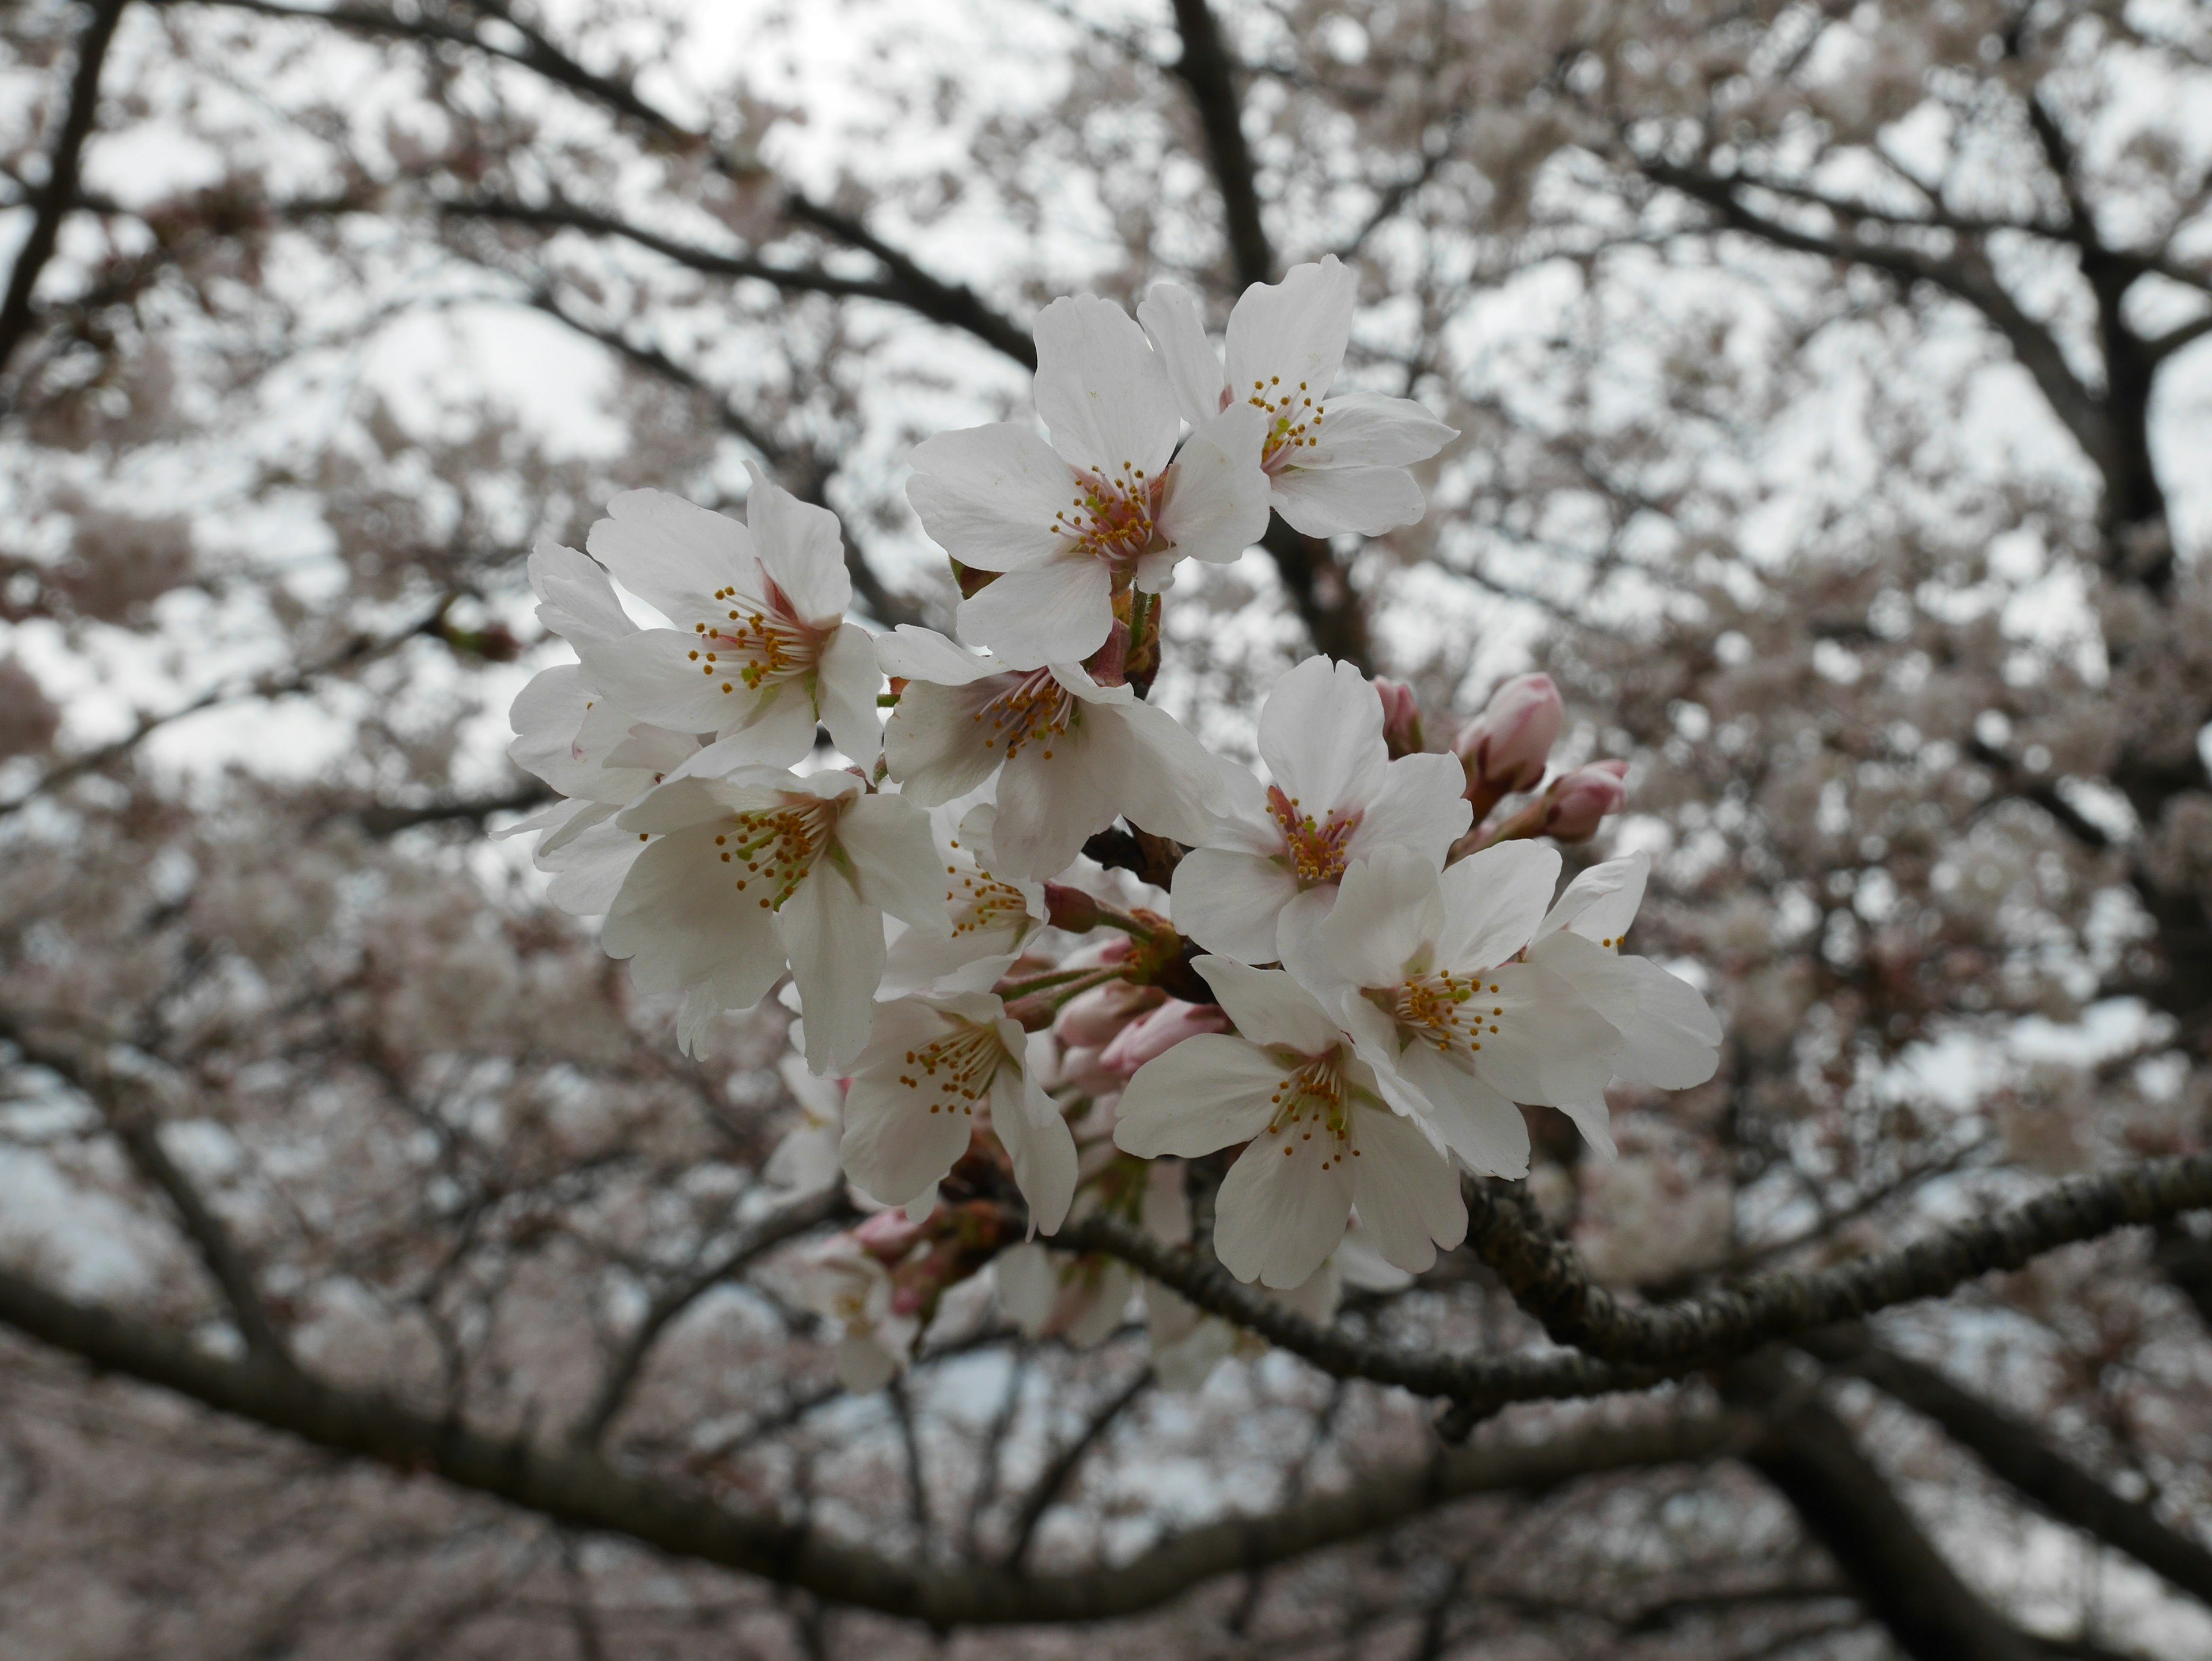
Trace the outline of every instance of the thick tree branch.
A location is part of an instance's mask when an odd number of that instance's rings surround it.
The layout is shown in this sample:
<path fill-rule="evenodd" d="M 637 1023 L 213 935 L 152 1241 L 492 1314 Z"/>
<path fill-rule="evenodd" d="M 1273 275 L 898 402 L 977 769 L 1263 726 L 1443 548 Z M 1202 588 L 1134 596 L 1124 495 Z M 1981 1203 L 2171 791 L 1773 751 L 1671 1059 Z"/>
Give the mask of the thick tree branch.
<path fill-rule="evenodd" d="M 1188 88 L 1204 135 L 1210 167 L 1223 202 L 1224 226 L 1238 287 L 1272 281 L 1275 259 L 1261 222 L 1255 165 L 1241 125 L 1241 101 L 1227 48 L 1207 0 L 1172 0 L 1182 52 L 1170 70 Z"/>
<path fill-rule="evenodd" d="M 1002 1568 L 908 1564 L 796 1527 L 776 1515 L 738 1512 L 687 1490 L 617 1466 L 585 1449 L 492 1437 L 449 1416 L 421 1413 L 388 1398 L 337 1387 L 258 1358 L 234 1361 L 205 1353 L 174 1335 L 58 1296 L 17 1275 L 0 1271 L 0 1323 L 103 1370 L 174 1392 L 230 1415 L 342 1454 L 374 1459 L 404 1473 L 426 1473 L 573 1527 L 619 1534 L 680 1557 L 708 1562 L 808 1591 L 826 1601 L 863 1607 L 939 1627 L 1105 1620 L 1153 1609 L 1221 1574 L 1273 1563 L 1389 1528 L 1454 1500 L 1479 1494 L 1545 1489 L 1588 1475 L 1653 1465 L 1708 1462 L 1742 1445 L 1751 1427 L 1737 1415 L 1689 1411 L 1632 1428 L 1595 1430 L 1530 1445 L 1507 1442 L 1440 1451 L 1431 1457 L 1372 1471 L 1351 1486 L 1260 1517 L 1211 1524 L 1170 1538 L 1120 1566 L 1029 1578 Z"/>
<path fill-rule="evenodd" d="M 34 323 L 33 289 L 55 250 L 61 222 L 76 204 L 82 153 L 95 121 L 104 61 L 126 0 L 94 0 L 88 21 L 79 40 L 68 106 L 49 155 L 47 177 L 39 194 L 31 227 L 11 270 L 4 297 L 0 297 L 0 373 L 3 371 Z"/>

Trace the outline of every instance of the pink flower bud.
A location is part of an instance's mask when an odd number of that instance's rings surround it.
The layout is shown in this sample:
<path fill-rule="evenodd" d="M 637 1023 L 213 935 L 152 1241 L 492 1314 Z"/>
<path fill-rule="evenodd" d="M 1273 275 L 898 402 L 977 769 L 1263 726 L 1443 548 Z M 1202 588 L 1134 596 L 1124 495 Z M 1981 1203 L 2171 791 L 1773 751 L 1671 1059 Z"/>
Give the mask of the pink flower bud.
<path fill-rule="evenodd" d="M 1579 842 L 1595 835 L 1605 816 L 1620 811 L 1625 804 L 1627 762 L 1605 759 L 1574 770 L 1553 782 L 1545 795 L 1543 832 L 1561 842 Z"/>
<path fill-rule="evenodd" d="M 1390 759 L 1419 752 L 1424 747 L 1423 720 L 1418 700 L 1410 686 L 1378 678 L 1372 683 L 1382 703 L 1384 714 L 1383 734 Z"/>
<path fill-rule="evenodd" d="M 1157 988 L 1136 986 L 1126 981 L 1115 981 L 1078 995 L 1061 1008 L 1052 1030 L 1063 1043 L 1073 1047 L 1102 1048 L 1109 1043 L 1129 1022 L 1165 1001 L 1166 995 Z"/>
<path fill-rule="evenodd" d="M 870 1255 L 888 1264 L 902 1259 L 923 1234 L 923 1227 L 909 1221 L 903 1208 L 893 1208 L 874 1214 L 852 1231 L 852 1237 Z"/>
<path fill-rule="evenodd" d="M 1511 678 L 1497 689 L 1481 715 L 1463 732 L 1454 747 L 1466 769 L 1470 800 L 1480 794 L 1492 803 L 1504 794 L 1533 788 L 1541 779 L 1550 751 L 1563 725 L 1564 706 L 1556 687 L 1548 676 L 1533 672 Z"/>
<path fill-rule="evenodd" d="M 1125 1079 L 1186 1038 L 1203 1034 L 1227 1032 L 1231 1025 L 1218 1006 L 1170 1000 L 1123 1028 L 1100 1056 L 1099 1063 L 1106 1070 Z"/>

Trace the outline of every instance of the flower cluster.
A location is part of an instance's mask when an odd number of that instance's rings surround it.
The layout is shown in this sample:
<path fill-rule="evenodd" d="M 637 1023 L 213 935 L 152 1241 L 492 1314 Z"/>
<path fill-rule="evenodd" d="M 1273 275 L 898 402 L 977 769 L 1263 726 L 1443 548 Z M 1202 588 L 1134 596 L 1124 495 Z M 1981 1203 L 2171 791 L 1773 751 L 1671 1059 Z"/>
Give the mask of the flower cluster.
<path fill-rule="evenodd" d="M 1278 514 L 1304 534 L 1374 533 L 1419 519 L 1424 501 L 1409 469 L 1454 435 L 1416 404 L 1334 390 L 1352 319 L 1353 277 L 1332 259 L 1246 293 L 1217 356 L 1190 295 L 1163 284 L 1132 318 L 1093 296 L 1056 301 L 1038 319 L 1036 406 L 1050 437 L 1012 423 L 939 435 L 915 452 L 911 502 L 962 577 L 956 639 L 909 625 L 874 636 L 846 617 L 852 594 L 836 520 L 756 473 L 743 524 L 653 490 L 617 496 L 582 553 L 543 545 L 531 562 L 541 619 L 578 658 L 540 674 L 515 703 L 514 755 L 563 797 L 530 824 L 556 902 L 605 918 L 604 942 L 645 991 L 680 995 L 678 1041 L 695 1049 L 714 1019 L 787 988 L 807 1071 L 794 1083 L 806 1116 L 770 1167 L 797 1187 L 846 1180 L 876 1215 L 814 1252 L 800 1293 L 842 1329 L 844 1376 L 862 1389 L 891 1377 L 946 1289 L 996 1260 L 1001 1299 L 1024 1325 L 1091 1342 L 1115 1329 L 1140 1288 L 1163 1368 L 1196 1378 L 1231 1344 L 1226 1330 L 1118 1264 L 1018 1244 L 1096 1208 L 1187 1243 L 1192 1186 L 1213 1183 L 1212 1249 L 1230 1271 L 1325 1314 L 1341 1284 L 1403 1282 L 1463 1238 L 1461 1171 L 1518 1177 L 1528 1169 L 1528 1108 L 1559 1109 L 1609 1153 L 1606 1090 L 1617 1079 L 1680 1088 L 1711 1075 L 1720 1031 L 1694 989 L 1621 948 L 1649 872 L 1640 854 L 1589 867 L 1559 891 L 1560 843 L 1587 839 L 1624 798 L 1619 763 L 1570 770 L 1541 789 L 1563 711 L 1545 677 L 1510 681 L 1453 746 L 1429 751 L 1412 693 L 1319 657 L 1284 675 L 1258 712 L 1259 773 L 1216 757 L 1131 681 L 1130 665 L 1158 660 L 1162 599 L 1182 559 L 1235 560 Z M 1165 891 L 1085 856 L 1119 819 Z M 659 617 L 635 621 L 616 587 Z"/>

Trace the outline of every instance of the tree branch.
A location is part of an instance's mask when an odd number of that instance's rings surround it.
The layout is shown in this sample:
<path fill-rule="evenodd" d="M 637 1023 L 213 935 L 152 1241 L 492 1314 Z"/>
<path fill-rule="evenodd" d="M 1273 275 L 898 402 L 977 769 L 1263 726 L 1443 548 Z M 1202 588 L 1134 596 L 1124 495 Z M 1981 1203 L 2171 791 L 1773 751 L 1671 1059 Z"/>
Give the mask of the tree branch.
<path fill-rule="evenodd" d="M 374 1459 L 403 1473 L 430 1473 L 460 1488 L 497 1498 L 569 1527 L 620 1534 L 660 1550 L 805 1590 L 826 1601 L 867 1608 L 938 1627 L 1106 1620 L 1155 1608 L 1221 1574 L 1279 1561 L 1401 1524 L 1429 1510 L 1474 1494 L 1549 1488 L 1580 1477 L 1632 1468 L 1711 1461 L 1741 1445 L 1751 1427 L 1739 1415 L 1689 1411 L 1630 1428 L 1601 1428 L 1534 1445 L 1509 1442 L 1438 1451 L 1431 1457 L 1374 1470 L 1351 1486 L 1264 1516 L 1212 1523 L 1163 1542 L 1120 1566 L 1027 1578 L 1005 1569 L 906 1563 L 817 1534 L 773 1514 L 738 1511 L 672 1484 L 622 1469 L 586 1450 L 491 1437 L 451 1416 L 420 1413 L 386 1397 L 340 1388 L 256 1357 L 237 1361 L 210 1354 L 173 1335 L 58 1296 L 13 1273 L 0 1271 L 0 1323 L 106 1371 L 179 1394 L 216 1410 L 344 1455 Z"/>
<path fill-rule="evenodd" d="M 94 127 L 105 58 L 126 0 L 94 0 L 89 20 L 79 40 L 68 107 L 49 155 L 47 178 L 40 192 L 30 229 L 14 264 L 4 297 L 0 299 L 0 373 L 3 371 L 33 325 L 33 295 L 36 283 L 55 251 L 61 222 L 76 205 L 82 149 Z"/>
<path fill-rule="evenodd" d="M 1154 1382 L 1153 1370 L 1148 1363 L 1096 1409 L 1077 1436 L 1050 1461 L 1023 1500 L 1013 1525 L 1012 1541 L 1003 1559 L 1006 1567 L 1022 1570 L 1042 1520 L 1090 1453 L 1113 1425 Z"/>
<path fill-rule="evenodd" d="M 1241 125 L 1241 104 L 1229 55 L 1208 0 L 1173 0 L 1174 15 L 1182 45 L 1181 55 L 1169 69 L 1188 88 L 1204 135 L 1211 169 L 1222 198 L 1225 231 L 1238 287 L 1272 281 L 1275 259 L 1261 221 L 1255 162 Z"/>

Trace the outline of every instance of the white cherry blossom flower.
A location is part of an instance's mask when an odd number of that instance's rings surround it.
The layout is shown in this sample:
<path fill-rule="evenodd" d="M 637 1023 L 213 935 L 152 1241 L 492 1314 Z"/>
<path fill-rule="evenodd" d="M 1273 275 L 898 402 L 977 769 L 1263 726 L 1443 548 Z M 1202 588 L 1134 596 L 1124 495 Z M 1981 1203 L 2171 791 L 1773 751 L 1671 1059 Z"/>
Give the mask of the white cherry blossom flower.
<path fill-rule="evenodd" d="M 952 800 L 998 776 L 994 845 L 1001 876 L 1055 876 L 1073 860 L 1085 840 L 1121 815 L 1144 830 L 1189 843 L 1203 839 L 1221 778 L 1221 769 L 1200 743 L 1167 713 L 1139 700 L 1127 685 L 1099 686 L 1078 663 L 1015 669 L 992 655 L 971 654 L 933 631 L 905 624 L 876 642 L 884 672 L 908 681 L 884 733 L 885 757 L 891 775 L 914 800 L 932 805 Z"/>
<path fill-rule="evenodd" d="M 1333 256 L 1293 267 L 1280 283 L 1248 287 L 1227 322 L 1225 368 L 1207 341 L 1198 302 L 1188 290 L 1170 283 L 1154 286 L 1138 314 L 1159 351 L 1184 417 L 1194 423 L 1218 410 L 1252 408 L 1267 422 L 1261 462 L 1270 479 L 1272 505 L 1291 526 L 1309 535 L 1375 534 L 1418 520 L 1425 510 L 1422 492 L 1407 468 L 1433 455 L 1457 433 L 1413 401 L 1354 392 L 1331 394 L 1347 344 L 1358 289 L 1355 273 Z"/>
<path fill-rule="evenodd" d="M 816 1191 L 838 1180 L 842 1173 L 839 1153 L 845 1086 L 842 1080 L 814 1076 L 797 1054 L 787 1054 L 778 1064 L 781 1074 L 800 1112 L 799 1121 L 781 1137 L 762 1169 L 768 1181 L 803 1192 Z"/>
<path fill-rule="evenodd" d="M 1384 708 L 1374 688 L 1352 666 L 1316 656 L 1298 665 L 1277 682 L 1261 711 L 1257 741 L 1273 782 L 1265 788 L 1242 769 L 1224 769 L 1229 782 L 1212 830 L 1177 867 L 1173 886 L 1173 917 L 1177 929 L 1212 952 L 1256 965 L 1279 958 L 1279 930 L 1311 928 L 1328 916 L 1348 866 L 1387 846 L 1410 849 L 1440 872 L 1448 849 L 1471 823 L 1462 767 L 1451 755 L 1414 754 L 1390 761 L 1383 733 Z"/>
<path fill-rule="evenodd" d="M 1387 848 L 1347 873 L 1332 915 L 1310 934 L 1285 940 L 1286 966 L 1319 996 L 1375 1073 L 1382 1093 L 1399 1110 L 1416 1116 L 1474 1171 L 1511 1177 L 1526 1174 L 1529 1138 L 1516 1102 L 1565 1110 L 1594 1143 L 1606 1139 L 1605 1086 L 1614 1072 L 1620 1035 L 1571 984 L 1548 969 L 1516 959 L 1541 925 L 1561 862 L 1556 849 L 1522 840 L 1473 854 L 1438 875 L 1418 854 Z"/>
<path fill-rule="evenodd" d="M 714 1013 L 755 1006 L 788 968 L 804 1007 L 807 1062 L 818 1073 L 848 1063 L 865 1046 L 885 952 L 884 912 L 915 928 L 949 930 L 927 813 L 915 803 L 895 794 L 868 794 L 853 774 L 835 770 L 804 776 L 770 768 L 744 768 L 720 778 L 672 779 L 623 812 L 616 823 L 631 836 L 653 839 L 641 853 L 611 905 L 602 941 L 611 956 L 633 958 L 632 976 L 642 991 L 685 993 L 678 1038 L 692 1050 Z"/>
<path fill-rule="evenodd" d="M 1117 1111 L 1115 1144 L 1138 1157 L 1196 1156 L 1240 1142 L 1248 1144 L 1229 1171 L 1217 1198 L 1214 1247 L 1222 1262 L 1238 1279 L 1284 1289 L 1303 1285 L 1340 1245 L 1354 1206 L 1387 1260 L 1416 1274 L 1465 1237 L 1466 1216 L 1449 1159 L 1413 1122 L 1385 1101 L 1375 1072 L 1326 1010 L 1288 975 L 1206 955 L 1195 962 L 1237 1029 L 1237 1034 L 1189 1037 L 1139 1070 L 1126 1088 Z"/>
<path fill-rule="evenodd" d="M 1181 421 L 1164 366 L 1141 329 L 1114 302 L 1087 295 L 1057 300 L 1037 318 L 1035 401 L 1051 441 L 1023 423 L 1000 423 L 937 435 L 915 448 L 908 496 L 929 535 L 963 565 L 1003 574 L 959 606 L 958 633 L 1018 667 L 1082 660 L 1105 642 L 1114 623 L 1113 597 L 1132 586 L 1150 593 L 1165 590 L 1181 558 L 1233 562 L 1267 530 L 1269 484 L 1259 467 L 1266 416 L 1250 405 L 1207 409 L 1178 450 Z"/>
<path fill-rule="evenodd" d="M 906 1366 L 921 1325 L 915 1316 L 894 1312 L 895 1284 L 885 1265 L 848 1231 L 835 1236 L 808 1250 L 794 1287 L 799 1302 L 842 1329 L 836 1360 L 839 1380 L 848 1390 L 869 1393 L 885 1386 Z"/>
<path fill-rule="evenodd" d="M 847 754 L 865 763 L 876 753 L 878 728 L 875 702 L 879 683 L 866 631 L 843 620 L 851 592 L 837 521 L 828 511 L 799 501 L 756 470 L 744 525 L 659 490 L 635 490 L 616 496 L 589 536 L 589 551 L 623 585 L 662 611 L 675 626 L 574 642 L 591 679 L 634 718 L 684 732 L 714 732 L 718 739 L 693 770 L 795 762 L 811 750 L 818 722 Z"/>
<path fill-rule="evenodd" d="M 1012 957 L 1048 918 L 1043 885 L 1031 878 L 999 876 L 994 841 L 997 809 L 987 801 L 965 808 L 954 802 L 929 810 L 940 859 L 945 903 L 952 926 L 950 936 L 909 928 L 890 940 L 879 998 L 927 989 L 947 975 L 980 959 Z"/>
<path fill-rule="evenodd" d="M 1717 1069 L 1722 1031 L 1717 1019 L 1696 989 L 1645 957 L 1620 955 L 1618 948 L 1640 904 L 1650 873 L 1650 855 L 1640 853 L 1595 866 L 1577 877 L 1547 914 L 1526 956 L 1529 964 L 1554 974 L 1568 983 L 1619 1031 L 1622 1043 L 1612 1063 L 1617 1078 L 1665 1089 L 1685 1089 L 1707 1081 Z M 1583 1130 L 1593 1144 L 1611 1153 L 1611 1137 L 1603 1124 L 1584 1122 Z"/>
<path fill-rule="evenodd" d="M 967 1152 L 972 1135 L 988 1126 L 1007 1154 L 1036 1230 L 1056 1232 L 1071 1203 L 1078 1165 L 1073 1137 L 1056 1105 L 1045 1094 L 1029 1061 L 1030 1037 L 990 992 L 962 991 L 946 995 L 914 995 L 886 1002 L 876 1013 L 873 1037 L 854 1066 L 845 1104 L 842 1157 L 848 1177 L 866 1195 L 888 1206 L 902 1206 L 932 1190 Z"/>

